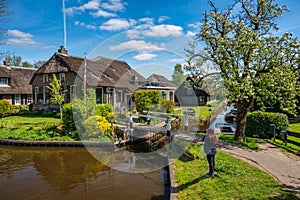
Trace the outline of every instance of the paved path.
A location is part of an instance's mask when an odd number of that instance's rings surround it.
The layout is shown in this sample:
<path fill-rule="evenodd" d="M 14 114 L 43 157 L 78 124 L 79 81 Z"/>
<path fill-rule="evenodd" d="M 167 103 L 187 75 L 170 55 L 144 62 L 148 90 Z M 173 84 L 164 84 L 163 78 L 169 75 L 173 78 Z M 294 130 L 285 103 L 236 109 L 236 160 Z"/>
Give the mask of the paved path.
<path fill-rule="evenodd" d="M 277 147 L 269 143 L 258 143 L 260 149 L 259 151 L 255 151 L 228 143 L 220 141 L 220 150 L 224 151 L 250 163 L 256 166 L 265 171 L 277 179 L 281 183 L 293 191 L 300 196 L 300 157 L 293 154 L 281 152 Z"/>

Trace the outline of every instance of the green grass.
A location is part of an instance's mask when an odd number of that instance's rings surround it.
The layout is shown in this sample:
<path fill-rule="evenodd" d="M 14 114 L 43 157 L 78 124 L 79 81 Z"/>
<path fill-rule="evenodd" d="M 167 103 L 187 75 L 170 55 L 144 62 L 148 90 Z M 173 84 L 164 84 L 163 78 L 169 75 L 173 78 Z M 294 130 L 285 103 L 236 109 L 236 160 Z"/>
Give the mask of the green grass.
<path fill-rule="evenodd" d="M 68 136 L 61 136 L 56 130 L 56 126 L 59 124 L 60 120 L 56 118 L 47 116 L 38 116 L 36 115 L 28 116 L 12 116 L 0 119 L 0 138 L 3 139 L 26 140 L 51 140 L 70 141 L 75 140 Z"/>
<path fill-rule="evenodd" d="M 298 199 L 294 194 L 288 191 L 282 186 L 272 177 L 251 165 L 225 153 L 218 151 L 216 158 L 215 178 L 204 178 L 208 170 L 208 165 L 205 157 L 188 161 L 182 158 L 175 160 L 175 179 L 177 183 L 177 196 L 179 200 L 186 199 L 196 200 L 207 199 L 264 199 Z M 190 147 L 190 152 L 198 152 L 200 147 L 195 145 Z"/>
<path fill-rule="evenodd" d="M 259 146 L 258 148 L 257 142 L 262 142 L 265 140 L 257 138 L 246 137 L 246 142 L 239 142 L 234 140 L 234 135 L 222 134 L 219 136 L 219 139 L 223 140 L 223 141 L 235 144 L 246 147 L 253 150 L 259 150 Z"/>
<path fill-rule="evenodd" d="M 300 146 L 295 145 L 288 142 L 287 141 L 287 146 L 285 146 L 285 145 L 281 139 L 275 139 L 275 142 L 273 139 L 272 137 L 272 139 L 268 139 L 267 141 L 279 147 L 280 149 L 281 150 L 285 152 L 300 153 Z M 293 141 L 298 141 L 298 143 L 300 138 L 297 138 L 292 136 L 288 136 L 288 139 L 295 140 Z"/>
<path fill-rule="evenodd" d="M 289 125 L 289 129 L 290 131 L 300 133 L 300 123 L 292 123 Z"/>

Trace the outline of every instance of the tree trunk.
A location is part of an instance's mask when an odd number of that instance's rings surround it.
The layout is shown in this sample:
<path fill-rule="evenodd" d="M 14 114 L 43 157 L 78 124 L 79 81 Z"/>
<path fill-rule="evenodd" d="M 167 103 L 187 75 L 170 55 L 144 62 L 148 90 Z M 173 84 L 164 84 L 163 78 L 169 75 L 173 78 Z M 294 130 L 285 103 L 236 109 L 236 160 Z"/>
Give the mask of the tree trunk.
<path fill-rule="evenodd" d="M 236 141 L 245 142 L 246 138 L 245 135 L 245 131 L 246 121 L 247 113 L 252 104 L 252 103 L 245 101 L 241 101 L 236 104 L 237 108 L 236 123 L 236 130 L 234 138 Z"/>
<path fill-rule="evenodd" d="M 60 103 L 60 122 L 62 122 L 62 105 Z"/>

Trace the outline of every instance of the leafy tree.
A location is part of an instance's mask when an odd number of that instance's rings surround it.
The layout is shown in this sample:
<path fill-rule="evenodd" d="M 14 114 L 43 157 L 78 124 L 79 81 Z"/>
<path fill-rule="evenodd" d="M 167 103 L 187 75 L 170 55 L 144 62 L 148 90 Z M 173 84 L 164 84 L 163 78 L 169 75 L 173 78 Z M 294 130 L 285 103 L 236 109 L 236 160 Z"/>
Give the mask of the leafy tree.
<path fill-rule="evenodd" d="M 22 63 L 22 67 L 27 67 L 28 68 L 32 66 L 29 62 L 25 61 L 23 62 Z"/>
<path fill-rule="evenodd" d="M 7 59 L 10 63 L 10 65 L 15 66 L 20 66 L 22 59 L 22 57 L 20 56 L 10 55 L 10 54 L 6 56 L 5 59 L 6 61 Z"/>
<path fill-rule="evenodd" d="M 172 75 L 172 82 L 177 85 L 180 86 L 185 80 L 185 76 L 183 71 L 182 66 L 181 64 L 176 64 L 175 69 L 174 67 L 174 71 Z"/>
<path fill-rule="evenodd" d="M 236 0 L 234 4 L 222 10 L 218 9 L 212 1 L 209 1 L 210 11 L 204 14 L 204 17 L 200 32 L 197 36 L 197 40 L 203 40 L 206 45 L 205 49 L 211 61 L 215 63 L 225 83 L 224 84 L 228 92 L 227 97 L 230 102 L 234 103 L 237 109 L 237 114 L 235 140 L 240 141 L 245 141 L 245 128 L 247 112 L 251 109 L 255 101 L 261 105 L 270 102 L 278 102 L 283 110 L 290 113 L 295 113 L 295 98 L 297 91 L 296 87 L 297 79 L 294 72 L 298 71 L 299 55 L 299 42 L 297 38 L 293 38 L 292 33 L 286 33 L 281 36 L 274 35 L 274 31 L 278 30 L 276 21 L 287 9 L 287 7 L 275 4 L 273 0 L 257 0 L 253 1 L 245 0 Z"/>
<path fill-rule="evenodd" d="M 51 99 L 51 103 L 55 104 L 59 104 L 60 110 L 60 118 L 62 122 L 62 105 L 64 101 L 65 93 L 67 91 L 63 91 L 62 89 L 62 85 L 60 81 L 57 78 L 55 74 L 54 73 L 51 82 L 47 87 L 50 91 Z"/>

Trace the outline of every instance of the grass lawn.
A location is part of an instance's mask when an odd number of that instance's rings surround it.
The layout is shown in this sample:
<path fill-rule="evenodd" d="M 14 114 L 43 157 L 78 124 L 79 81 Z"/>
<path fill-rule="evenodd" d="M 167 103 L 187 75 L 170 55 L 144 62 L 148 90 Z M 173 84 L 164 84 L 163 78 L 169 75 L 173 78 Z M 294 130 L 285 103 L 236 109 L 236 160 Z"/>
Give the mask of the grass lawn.
<path fill-rule="evenodd" d="M 289 129 L 291 132 L 295 132 L 300 133 L 300 123 L 292 123 L 289 125 Z"/>
<path fill-rule="evenodd" d="M 70 137 L 66 136 L 60 136 L 57 132 L 56 127 L 61 120 L 56 118 L 47 116 L 35 116 L 37 115 L 29 116 L 24 116 L 12 116 L 0 119 L 0 138 L 3 139 L 27 140 L 51 140 L 70 141 L 75 140 Z"/>
<path fill-rule="evenodd" d="M 197 159 L 190 161 L 180 158 L 175 161 L 175 179 L 177 183 L 177 196 L 179 200 L 186 199 L 196 200 L 205 199 L 263 199 L 298 199 L 294 194 L 288 191 L 282 186 L 272 177 L 251 165 L 225 153 L 218 151 L 216 158 L 215 178 L 204 178 L 208 170 L 208 165 L 204 154 Z M 199 152 L 201 147 L 196 145 L 194 145 L 189 148 L 191 153 Z"/>

